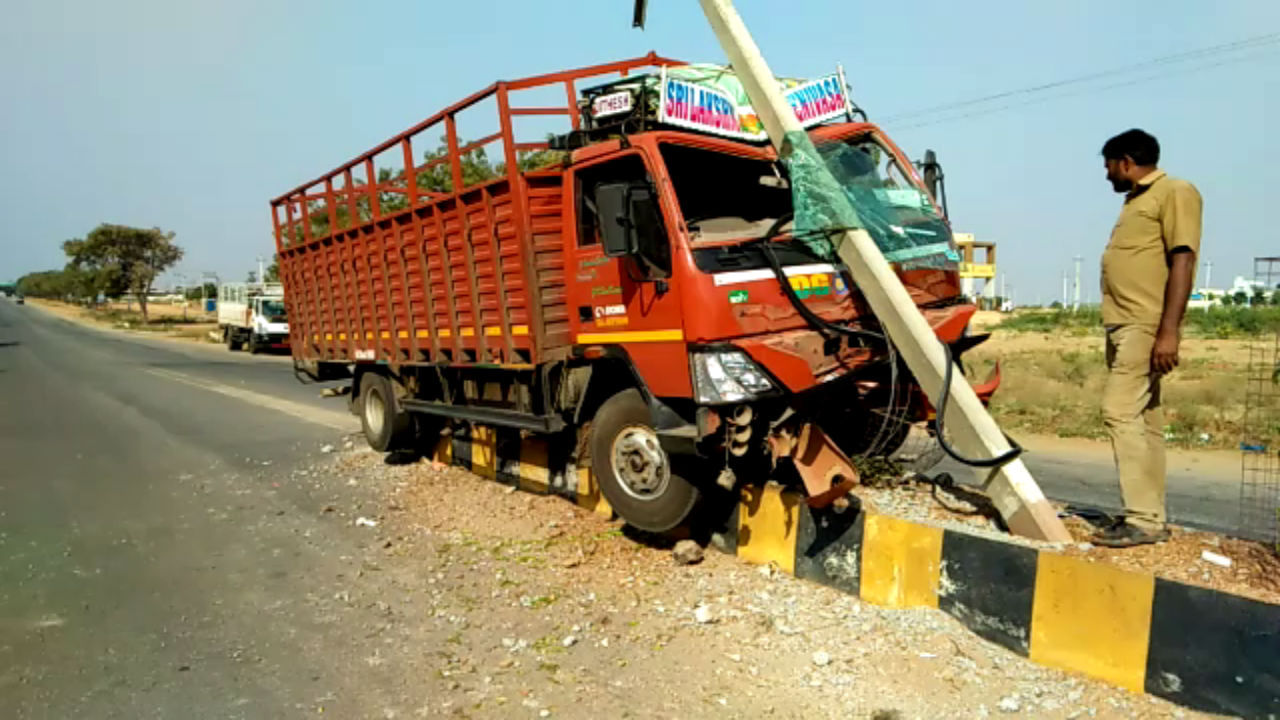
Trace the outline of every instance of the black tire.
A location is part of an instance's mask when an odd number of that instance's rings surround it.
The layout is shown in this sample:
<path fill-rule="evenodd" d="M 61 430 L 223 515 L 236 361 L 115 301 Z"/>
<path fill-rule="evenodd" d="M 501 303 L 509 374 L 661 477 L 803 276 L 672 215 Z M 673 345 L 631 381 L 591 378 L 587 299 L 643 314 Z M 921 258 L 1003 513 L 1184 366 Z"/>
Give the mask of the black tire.
<path fill-rule="evenodd" d="M 242 342 L 239 338 L 235 328 L 229 327 L 224 330 L 225 335 L 225 339 L 227 346 L 230 351 L 236 351 L 240 350 L 242 346 Z"/>
<path fill-rule="evenodd" d="M 679 526 L 692 512 L 699 499 L 699 491 L 673 468 L 671 459 L 658 443 L 657 436 L 650 424 L 649 410 L 638 390 L 630 389 L 615 394 L 603 403 L 592 420 L 590 444 L 593 471 L 602 494 L 619 516 L 629 524 L 641 530 L 652 532 L 664 532 Z M 623 477 L 615 466 L 628 457 L 635 464 L 621 471 L 642 479 L 657 478 L 641 487 Z M 629 454 L 622 442 L 634 448 Z"/>
<path fill-rule="evenodd" d="M 248 353 L 255 355 L 260 353 L 262 349 L 257 340 L 257 336 L 252 332 L 250 331 L 247 345 L 248 345 Z"/>
<path fill-rule="evenodd" d="M 366 374 L 360 382 L 358 405 L 363 431 L 367 442 L 372 449 L 381 452 L 389 452 L 411 449 L 414 439 L 414 426 L 410 414 L 402 409 L 396 400 L 391 381 L 384 376 L 376 374 Z"/>

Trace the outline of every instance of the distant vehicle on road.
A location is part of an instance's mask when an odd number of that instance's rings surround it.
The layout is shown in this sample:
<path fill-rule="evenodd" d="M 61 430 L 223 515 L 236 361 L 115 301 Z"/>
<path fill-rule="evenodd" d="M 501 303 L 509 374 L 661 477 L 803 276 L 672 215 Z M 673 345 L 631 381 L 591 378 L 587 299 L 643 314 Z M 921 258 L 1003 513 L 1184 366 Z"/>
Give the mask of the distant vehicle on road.
<path fill-rule="evenodd" d="M 275 283 L 225 283 L 219 287 L 217 308 L 219 326 L 228 349 L 235 351 L 247 345 L 250 352 L 255 354 L 266 349 L 289 349 L 289 329 L 282 285 Z"/>
<path fill-rule="evenodd" d="M 19 295 L 18 295 L 16 296 L 15 297 L 15 302 L 20 305 L 21 305 L 25 304 L 25 300 L 23 296 Z"/>

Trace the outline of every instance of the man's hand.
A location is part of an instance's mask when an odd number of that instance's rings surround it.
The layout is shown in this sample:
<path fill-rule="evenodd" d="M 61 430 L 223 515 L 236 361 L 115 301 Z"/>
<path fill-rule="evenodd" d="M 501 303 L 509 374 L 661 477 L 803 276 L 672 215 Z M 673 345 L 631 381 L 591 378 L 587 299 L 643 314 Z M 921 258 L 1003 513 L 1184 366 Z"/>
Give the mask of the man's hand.
<path fill-rule="evenodd" d="M 1151 356 L 1151 369 L 1153 373 L 1163 375 L 1172 371 L 1178 364 L 1179 360 L 1178 355 L 1179 335 L 1177 330 L 1166 330 L 1162 328 L 1157 332 Z"/>
<path fill-rule="evenodd" d="M 1151 371 L 1158 375 L 1168 374 L 1178 363 L 1179 329 L 1191 291 L 1195 264 L 1195 254 L 1189 247 L 1181 246 L 1173 249 L 1169 255 L 1170 269 L 1166 284 L 1162 314 L 1151 355 Z"/>

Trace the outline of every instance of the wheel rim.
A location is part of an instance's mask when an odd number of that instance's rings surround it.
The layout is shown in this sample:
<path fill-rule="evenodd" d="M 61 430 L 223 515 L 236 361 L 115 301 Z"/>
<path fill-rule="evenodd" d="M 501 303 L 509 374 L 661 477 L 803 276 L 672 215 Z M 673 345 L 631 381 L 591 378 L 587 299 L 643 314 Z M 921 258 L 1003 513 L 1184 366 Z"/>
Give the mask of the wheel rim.
<path fill-rule="evenodd" d="M 662 449 L 656 434 L 651 428 L 640 426 L 631 426 L 623 429 L 614 439 L 610 460 L 613 472 L 623 490 L 629 495 L 640 500 L 652 500 L 662 495 L 670 481 L 670 467 L 666 453 Z"/>
<path fill-rule="evenodd" d="M 385 420 L 385 403 L 379 392 L 374 391 L 366 394 L 364 401 L 364 415 L 366 426 L 371 437 L 379 437 L 382 433 Z"/>

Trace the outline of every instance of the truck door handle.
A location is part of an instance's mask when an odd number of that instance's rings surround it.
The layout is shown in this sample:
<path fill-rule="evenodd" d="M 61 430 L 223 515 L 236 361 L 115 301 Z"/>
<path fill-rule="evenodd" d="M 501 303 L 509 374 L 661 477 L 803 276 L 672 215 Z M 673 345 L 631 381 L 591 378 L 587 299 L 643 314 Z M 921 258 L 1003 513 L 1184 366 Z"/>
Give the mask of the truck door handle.
<path fill-rule="evenodd" d="M 582 322 L 591 322 L 594 318 L 593 311 L 591 306 L 579 306 L 578 310 L 581 323 Z"/>

